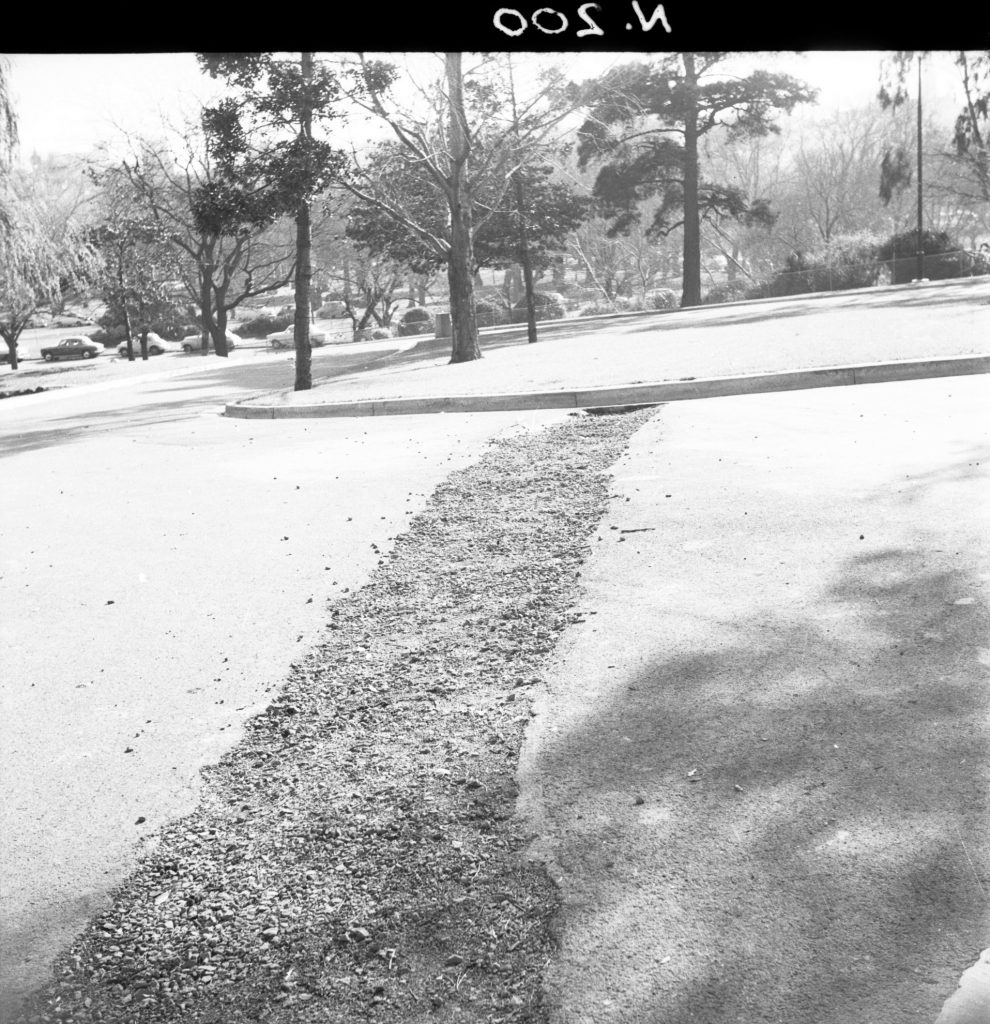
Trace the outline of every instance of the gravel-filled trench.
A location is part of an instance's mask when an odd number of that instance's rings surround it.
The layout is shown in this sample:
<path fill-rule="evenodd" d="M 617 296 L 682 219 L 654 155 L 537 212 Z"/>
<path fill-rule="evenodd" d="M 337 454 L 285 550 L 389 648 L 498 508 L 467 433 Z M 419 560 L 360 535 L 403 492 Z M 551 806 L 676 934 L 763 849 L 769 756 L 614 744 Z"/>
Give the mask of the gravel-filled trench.
<path fill-rule="evenodd" d="M 545 1021 L 542 975 L 552 954 L 556 891 L 541 866 L 525 858 L 528 837 L 514 811 L 516 761 L 531 707 L 530 695 L 563 628 L 580 619 L 578 578 L 593 529 L 606 509 L 610 468 L 651 410 L 606 416 L 573 415 L 547 430 L 521 432 L 495 441 L 477 463 L 445 480 L 362 589 L 330 608 L 328 627 L 316 646 L 291 669 L 276 701 L 248 724 L 245 739 L 205 773 L 200 808 L 161 831 L 137 870 L 55 967 L 53 981 L 25 1005 L 20 1021 L 300 1021 Z"/>

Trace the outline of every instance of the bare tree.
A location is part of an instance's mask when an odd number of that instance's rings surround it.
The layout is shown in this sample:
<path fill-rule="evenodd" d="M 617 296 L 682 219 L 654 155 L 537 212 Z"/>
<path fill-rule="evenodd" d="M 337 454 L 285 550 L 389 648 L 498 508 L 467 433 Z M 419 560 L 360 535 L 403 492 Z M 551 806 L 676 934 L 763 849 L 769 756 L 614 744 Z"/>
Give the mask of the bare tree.
<path fill-rule="evenodd" d="M 453 332 L 451 363 L 481 358 L 474 311 L 475 243 L 484 224 L 509 212 L 514 221 L 513 244 L 518 244 L 520 171 L 541 158 L 575 104 L 562 101 L 563 76 L 549 74 L 535 87 L 515 92 L 509 80 L 510 67 L 500 55 L 481 55 L 470 68 L 465 68 L 462 53 L 446 53 L 443 59 L 443 77 L 416 89 L 417 106 L 401 108 L 389 89 L 398 77 L 397 68 L 359 56 L 354 100 L 388 126 L 398 143 L 390 151 L 394 174 L 386 160 L 355 161 L 355 173 L 344 185 L 364 202 L 375 206 L 417 238 L 447 270 Z M 443 228 L 414 213 L 392 185 L 398 178 L 407 184 L 411 173 L 434 198 L 431 213 L 441 204 L 446 216 Z"/>
<path fill-rule="evenodd" d="M 818 123 L 800 140 L 794 162 L 794 178 L 804 216 L 814 228 L 821 241 L 827 244 L 836 234 L 846 234 L 869 227 L 875 227 L 884 218 L 876 187 L 877 168 L 887 141 L 888 130 L 876 108 L 865 109 L 837 114 L 828 121 Z"/>
<path fill-rule="evenodd" d="M 192 305 L 199 308 L 204 341 L 202 350 L 205 355 L 212 345 L 218 355 L 227 355 L 227 316 L 248 298 L 273 292 L 292 281 L 295 268 L 292 241 L 278 223 L 264 227 L 252 221 L 217 221 L 199 216 L 201 196 L 210 192 L 216 177 L 214 166 L 194 129 L 189 129 L 165 142 L 143 139 L 134 140 L 136 155 L 117 164 L 100 169 L 103 176 L 123 177 L 129 183 L 136 201 L 143 207 L 180 254 L 179 278 Z"/>

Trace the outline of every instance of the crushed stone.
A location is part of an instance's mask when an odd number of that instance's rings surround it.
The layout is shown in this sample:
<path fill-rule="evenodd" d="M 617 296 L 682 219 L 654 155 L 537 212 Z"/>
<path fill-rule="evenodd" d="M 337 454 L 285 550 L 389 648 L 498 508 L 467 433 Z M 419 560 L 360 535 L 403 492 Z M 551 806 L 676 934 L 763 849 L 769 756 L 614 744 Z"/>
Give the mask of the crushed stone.
<path fill-rule="evenodd" d="M 247 725 L 245 738 L 205 773 L 199 808 L 158 832 L 137 869 L 54 967 L 52 981 L 28 1000 L 15 1022 L 279 1022 L 544 1022 L 549 1018 L 541 979 L 552 954 L 557 893 L 543 867 L 525 856 L 530 838 L 514 813 L 518 752 L 531 711 L 531 694 L 562 631 L 576 619 L 580 568 L 607 502 L 609 471 L 631 436 L 656 410 L 606 416 L 574 415 L 552 428 L 500 438 L 476 463 L 443 482 L 363 588 L 331 606 L 323 637 L 290 670 L 277 698 Z"/>

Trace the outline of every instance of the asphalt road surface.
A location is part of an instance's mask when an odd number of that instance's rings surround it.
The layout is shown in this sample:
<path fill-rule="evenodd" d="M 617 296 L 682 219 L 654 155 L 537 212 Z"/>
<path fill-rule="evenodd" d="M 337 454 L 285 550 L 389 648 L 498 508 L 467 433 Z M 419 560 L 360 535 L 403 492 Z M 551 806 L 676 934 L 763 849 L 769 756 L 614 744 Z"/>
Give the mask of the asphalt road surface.
<path fill-rule="evenodd" d="M 145 836 L 195 804 L 198 770 L 236 741 L 243 720 L 265 705 L 293 659 L 322 628 L 325 602 L 360 585 L 412 513 L 450 471 L 473 460 L 486 439 L 506 428 L 552 421 L 557 412 L 327 421 L 242 421 L 221 418 L 223 404 L 262 390 L 292 387 L 292 357 L 238 349 L 228 361 L 171 356 L 133 365 L 102 357 L 91 364 L 1 375 L 0 388 L 76 381 L 73 387 L 0 401 L 4 611 L 0 626 L 5 668 L 0 684 L 0 746 L 4 759 L 0 960 L 6 1006 L 44 976 L 50 961 L 133 865 Z M 671 422 L 663 471 L 700 488 L 699 465 L 720 456 L 723 440 L 701 409 L 713 403 L 692 403 Z M 801 550 L 829 493 L 814 490 L 819 423 L 798 418 L 797 444 L 805 446 L 771 481 L 770 498 L 784 500 L 776 487 L 797 470 L 803 505 L 786 550 Z M 663 603 L 682 585 L 687 603 L 698 600 L 694 560 L 709 561 L 720 534 L 717 522 L 697 536 L 697 516 L 718 506 L 699 499 L 673 524 L 684 536 L 677 577 L 655 596 Z M 405 365 L 440 354 L 442 341 L 406 353 L 367 345 L 314 352 L 314 374 L 352 374 L 374 366 Z M 739 332 L 724 339 L 751 342 L 777 321 L 768 305 L 734 311 L 701 311 L 675 345 L 735 319 Z M 789 323 L 795 337 L 840 344 L 842 331 L 823 332 L 811 322 L 816 310 L 829 317 L 828 300 L 795 304 Z M 767 433 L 755 456 L 736 452 L 733 480 L 755 507 L 762 507 L 749 458 L 771 458 Z M 665 805 L 622 786 L 617 792 L 646 801 L 635 818 L 646 831 L 666 828 Z M 633 481 L 624 512 L 649 512 L 662 498 Z M 672 620 L 688 652 L 711 638 L 699 622 Z M 671 316 L 615 322 L 601 334 L 643 334 Z M 960 537 L 969 527 L 954 503 L 925 512 L 929 524 L 947 515 Z M 813 558 L 814 575 L 802 580 L 806 603 L 830 584 Z M 620 908 L 627 895 L 595 888 L 587 919 L 594 925 L 597 900 Z M 899 313 L 912 344 L 925 344 L 926 320 Z M 637 451 L 648 467 L 623 466 L 631 477 L 656 475 L 647 437 Z M 723 580 L 721 594 L 749 603 L 741 576 Z M 969 309 L 948 304 L 940 312 L 945 323 L 968 324 Z M 985 339 L 961 339 L 932 329 L 933 345 L 985 344 Z M 867 486 L 844 478 L 839 461 L 827 463 L 837 486 Z M 938 964 L 944 978 L 967 965 L 948 956 Z M 676 967 L 689 977 L 711 966 L 700 959 Z M 841 844 L 856 841 L 857 829 L 835 825 Z M 634 985 L 628 990 L 641 1009 L 653 996 Z M 730 476 L 711 473 L 710 484 L 726 494 Z M 727 431 L 728 440 L 748 448 L 743 429 Z M 702 948 L 685 921 L 685 948 Z M 521 336 L 509 333 L 487 344 L 519 344 Z M 610 794 L 591 788 L 583 798 L 591 803 Z M 581 332 L 596 329 L 589 324 L 553 328 Z M 588 575 L 604 582 L 608 565 Z M 641 670 L 630 663 L 617 680 Z M 617 1005 L 603 1019 L 622 1019 Z"/>
<path fill-rule="evenodd" d="M 951 1014 L 939 1010 L 987 946 L 990 861 L 990 709 L 987 598 L 990 593 L 990 377 L 973 376 L 673 403 L 638 431 L 615 467 L 612 499 L 582 570 L 584 622 L 567 630 L 555 650 L 548 691 L 530 728 L 520 766 L 520 801 L 563 896 L 561 946 L 547 974 L 554 1024 L 727 1024 L 738 1021 L 801 1024 L 983 1024 L 990 1020 L 990 950 Z"/>
<path fill-rule="evenodd" d="M 4 669 L 0 683 L 0 748 L 4 760 L 0 956 L 4 1012 L 45 976 L 50 962 L 136 862 L 143 837 L 195 805 L 199 769 L 234 743 L 244 720 L 267 705 L 296 655 L 313 641 L 325 621 L 325 603 L 361 584 L 404 525 L 448 472 L 474 460 L 486 439 L 515 424 L 544 422 L 551 414 L 391 419 L 387 422 L 291 423 L 257 425 L 221 417 L 223 401 L 267 387 L 291 386 L 292 369 L 288 357 L 235 361 L 177 373 L 164 356 L 161 370 L 0 402 L 0 430 L 3 616 L 0 625 Z M 322 364 L 344 371 L 384 356 L 362 350 L 321 354 Z"/>

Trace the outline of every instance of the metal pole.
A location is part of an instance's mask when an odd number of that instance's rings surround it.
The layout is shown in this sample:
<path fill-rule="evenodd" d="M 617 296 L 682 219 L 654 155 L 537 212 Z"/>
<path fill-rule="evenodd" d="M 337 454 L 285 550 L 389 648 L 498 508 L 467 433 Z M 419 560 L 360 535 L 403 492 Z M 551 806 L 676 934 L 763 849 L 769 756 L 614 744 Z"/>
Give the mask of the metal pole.
<path fill-rule="evenodd" d="M 917 140 L 917 267 L 916 276 L 919 281 L 924 277 L 924 258 L 922 233 L 923 225 L 922 189 L 923 181 L 922 156 L 922 78 L 921 74 L 922 58 L 919 54 L 918 61 Z"/>

